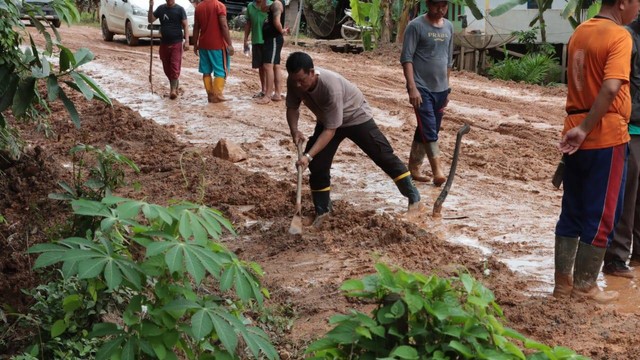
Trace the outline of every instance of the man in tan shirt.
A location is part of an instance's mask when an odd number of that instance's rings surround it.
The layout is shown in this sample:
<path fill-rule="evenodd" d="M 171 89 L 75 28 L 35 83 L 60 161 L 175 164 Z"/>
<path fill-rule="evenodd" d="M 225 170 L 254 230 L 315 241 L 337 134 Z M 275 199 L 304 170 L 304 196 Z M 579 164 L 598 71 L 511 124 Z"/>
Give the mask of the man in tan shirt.
<path fill-rule="evenodd" d="M 299 109 L 302 102 L 318 117 L 314 133 L 307 143 L 304 153 L 298 160 L 296 165 L 310 168 L 310 184 L 316 215 L 316 226 L 331 211 L 330 190 L 330 170 L 333 158 L 341 142 L 346 138 L 350 139 L 361 149 L 388 175 L 392 178 L 402 195 L 409 199 L 409 212 L 418 212 L 421 207 L 419 193 L 412 181 L 411 175 L 402 161 L 394 154 L 393 149 L 386 138 L 381 132 L 373 119 L 371 109 L 360 90 L 353 84 L 337 73 L 322 69 L 316 69 L 310 56 L 302 52 L 294 52 L 287 59 L 286 66 L 288 74 L 286 103 L 287 109 L 287 119 L 294 143 L 299 144 L 306 138 L 298 129 Z"/>

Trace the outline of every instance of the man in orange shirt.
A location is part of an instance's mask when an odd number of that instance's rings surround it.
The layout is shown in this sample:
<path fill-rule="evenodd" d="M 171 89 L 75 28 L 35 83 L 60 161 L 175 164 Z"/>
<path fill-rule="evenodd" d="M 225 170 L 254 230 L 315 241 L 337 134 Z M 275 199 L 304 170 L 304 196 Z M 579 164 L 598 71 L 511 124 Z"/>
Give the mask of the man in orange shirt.
<path fill-rule="evenodd" d="M 234 54 L 227 21 L 226 16 L 226 6 L 217 0 L 204 0 L 198 4 L 195 11 L 194 32 L 193 36 L 194 40 L 194 53 L 199 56 L 199 72 L 203 74 L 203 81 L 208 97 L 208 102 L 213 103 L 221 102 L 226 100 L 223 96 L 224 85 L 229 71 L 230 56 Z M 211 73 L 215 77 L 212 79 Z"/>
<path fill-rule="evenodd" d="M 626 170 L 629 136 L 627 128 L 631 110 L 629 82 L 632 42 L 630 34 L 622 25 L 628 24 L 637 17 L 640 6 L 639 0 L 602 0 L 602 6 L 598 15 L 579 26 L 569 41 L 567 115 L 564 125 L 563 136 L 558 147 L 563 153 L 567 154 L 563 179 L 564 189 L 561 212 L 555 231 L 555 297 L 571 296 L 586 298 L 601 303 L 607 303 L 617 298 L 617 292 L 606 292 L 599 289 L 596 282 L 622 206 Z"/>

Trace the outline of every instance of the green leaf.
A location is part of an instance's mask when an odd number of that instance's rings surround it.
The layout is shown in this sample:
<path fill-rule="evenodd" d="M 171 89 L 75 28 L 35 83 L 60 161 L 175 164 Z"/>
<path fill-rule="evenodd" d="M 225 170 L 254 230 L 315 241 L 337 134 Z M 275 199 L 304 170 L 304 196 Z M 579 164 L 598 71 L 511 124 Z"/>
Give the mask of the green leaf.
<path fill-rule="evenodd" d="M 186 210 L 184 210 L 181 215 L 180 219 L 179 228 L 179 232 L 182 237 L 185 241 L 190 239 L 189 238 L 191 237 L 192 233 L 192 229 L 189 223 L 189 212 Z"/>
<path fill-rule="evenodd" d="M 69 68 L 70 66 L 75 65 L 75 59 L 72 52 L 67 48 L 59 44 L 58 45 L 58 46 L 60 50 L 59 60 L 59 64 L 60 72 L 65 72 L 70 69 Z"/>
<path fill-rule="evenodd" d="M 193 235 L 196 242 L 202 245 L 206 245 L 208 240 L 208 233 L 204 226 L 200 223 L 202 222 L 206 223 L 206 221 L 193 213 L 189 213 L 189 217 Z"/>
<path fill-rule="evenodd" d="M 247 303 L 252 297 L 253 292 L 250 284 L 250 280 L 240 271 L 238 270 L 236 271 L 235 286 L 236 292 L 237 294 L 243 302 Z"/>
<path fill-rule="evenodd" d="M 122 350 L 121 356 L 120 360 L 136 360 L 136 352 L 137 344 L 134 337 L 130 337 L 124 346 Z"/>
<path fill-rule="evenodd" d="M 178 272 L 183 269 L 183 254 L 181 245 L 176 245 L 169 250 L 165 255 L 165 261 L 171 273 Z"/>
<path fill-rule="evenodd" d="M 93 54 L 89 49 L 85 48 L 79 48 L 74 55 L 75 61 L 75 66 L 76 68 L 82 66 L 82 65 L 91 61 L 95 58 Z"/>
<path fill-rule="evenodd" d="M 96 360 L 107 360 L 111 359 L 112 355 L 120 348 L 120 346 L 124 339 L 121 337 L 111 340 L 104 344 L 98 351 L 96 355 Z"/>
<path fill-rule="evenodd" d="M 116 209 L 119 218 L 124 219 L 132 219 L 136 217 L 139 213 L 141 208 L 144 203 L 139 201 L 129 200 L 119 204 Z"/>
<path fill-rule="evenodd" d="M 110 99 L 106 93 L 89 77 L 83 73 L 77 73 L 77 74 L 94 92 L 94 96 L 101 101 L 109 105 L 113 105 Z"/>
<path fill-rule="evenodd" d="M 175 312 L 184 312 L 188 310 L 194 309 L 199 307 L 199 306 L 196 302 L 184 299 L 177 299 L 164 306 L 162 309 L 166 311 Z"/>
<path fill-rule="evenodd" d="M 140 268 L 135 264 L 128 260 L 119 259 L 121 260 L 116 261 L 116 264 L 120 270 L 124 277 L 130 283 L 137 289 L 141 289 L 141 277 L 140 273 L 142 272 Z"/>
<path fill-rule="evenodd" d="M 63 300 L 63 308 L 66 314 L 67 313 L 71 313 L 82 306 L 82 304 L 81 299 L 79 294 L 71 294 L 73 295 L 66 296 Z"/>
<path fill-rule="evenodd" d="M 469 8 L 471 12 L 475 19 L 480 20 L 484 17 L 476 2 L 476 0 L 464 0 L 465 5 Z"/>
<path fill-rule="evenodd" d="M 18 75 L 12 74 L 8 82 L 7 87 L 0 97 L 0 112 L 5 111 L 13 102 L 14 96 L 18 88 L 18 84 L 20 79 Z"/>
<path fill-rule="evenodd" d="M 528 0 L 510 0 L 498 6 L 494 9 L 489 12 L 490 16 L 497 17 L 507 12 L 515 7 L 519 5 L 526 4 Z"/>
<path fill-rule="evenodd" d="M 364 285 L 362 281 L 360 280 L 355 279 L 352 279 L 345 281 L 340 288 L 340 290 L 348 292 L 359 291 L 363 291 L 364 289 Z"/>
<path fill-rule="evenodd" d="M 18 90 L 14 97 L 12 109 L 14 116 L 19 117 L 25 115 L 27 109 L 31 104 L 35 96 L 35 89 L 36 79 L 33 77 L 26 77 L 19 82 L 18 86 Z"/>
<path fill-rule="evenodd" d="M 448 345 L 450 347 L 454 349 L 461 354 L 466 358 L 473 358 L 473 354 L 470 348 L 467 346 L 456 340 L 452 340 Z"/>
<path fill-rule="evenodd" d="M 259 358 L 259 353 L 262 352 L 269 360 L 274 360 L 279 358 L 277 352 L 269 340 L 267 335 L 264 331 L 259 328 L 255 327 L 250 327 L 243 333 L 243 337 L 255 358 Z"/>
<path fill-rule="evenodd" d="M 192 316 L 191 321 L 191 327 L 193 334 L 194 338 L 199 341 L 210 334 L 213 329 L 213 323 L 210 315 L 206 309 L 201 309 Z"/>
<path fill-rule="evenodd" d="M 53 325 L 51 328 L 51 338 L 55 338 L 62 334 L 66 331 L 67 327 L 67 325 L 64 320 L 57 320 Z"/>
<path fill-rule="evenodd" d="M 474 280 L 469 274 L 465 273 L 464 273 L 460 275 L 460 280 L 462 283 L 467 294 L 471 294 L 473 287 L 475 281 Z"/>
<path fill-rule="evenodd" d="M 98 260 L 94 260 L 94 259 L 82 261 L 79 264 L 78 277 L 81 279 L 89 279 L 98 277 L 102 272 L 106 264 L 109 260 L 107 258 L 103 258 Z"/>
<path fill-rule="evenodd" d="M 70 115 L 73 122 L 76 126 L 76 128 L 80 128 L 80 118 L 75 106 L 67 96 L 62 88 L 60 88 L 59 96 Z"/>
<path fill-rule="evenodd" d="M 50 64 L 47 59 L 43 57 L 41 63 L 40 67 L 36 67 L 36 66 L 31 67 L 32 75 L 35 78 L 40 79 L 49 77 L 51 75 L 50 68 Z"/>
<path fill-rule="evenodd" d="M 234 266 L 230 266 L 224 271 L 220 280 L 220 289 L 223 293 L 224 292 L 228 290 L 232 287 L 233 283 L 233 280 L 235 276 L 236 269 Z"/>
<path fill-rule="evenodd" d="M 162 253 L 169 248 L 176 245 L 175 243 L 167 242 L 162 242 L 158 241 L 160 242 L 153 242 L 151 243 L 147 246 L 146 257 L 152 257 L 158 255 Z"/>
<path fill-rule="evenodd" d="M 115 262 L 110 260 L 107 263 L 104 269 L 104 277 L 107 284 L 109 290 L 113 290 L 117 288 L 121 284 L 122 280 L 122 274 L 117 266 Z"/>
<path fill-rule="evenodd" d="M 188 273 L 192 275 L 196 283 L 196 284 L 200 284 L 206 274 L 205 268 L 204 267 L 195 253 L 192 248 L 198 246 L 194 244 L 190 246 L 184 246 L 184 253 L 186 268 Z"/>
<path fill-rule="evenodd" d="M 119 334 L 123 332 L 118 329 L 117 325 L 113 323 L 99 323 L 94 325 L 92 330 L 87 336 L 88 338 L 101 337 Z"/>
<path fill-rule="evenodd" d="M 145 337 L 155 337 L 164 334 L 165 330 L 165 329 L 160 327 L 154 323 L 150 321 L 146 320 L 144 320 L 142 324 L 141 331 L 142 335 L 143 333 Z"/>
<path fill-rule="evenodd" d="M 418 359 L 418 353 L 416 349 L 410 346 L 403 345 L 395 348 L 389 355 L 395 358 L 408 359 L 414 360 L 412 359 Z"/>

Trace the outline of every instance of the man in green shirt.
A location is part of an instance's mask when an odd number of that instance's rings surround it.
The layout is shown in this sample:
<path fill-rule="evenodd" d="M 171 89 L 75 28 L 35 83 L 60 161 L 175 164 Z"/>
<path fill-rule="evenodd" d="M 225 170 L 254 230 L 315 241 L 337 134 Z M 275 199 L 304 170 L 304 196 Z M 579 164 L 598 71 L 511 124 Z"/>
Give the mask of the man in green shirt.
<path fill-rule="evenodd" d="M 251 37 L 252 69 L 259 69 L 259 74 L 261 87 L 261 91 L 253 96 L 255 98 L 263 97 L 266 92 L 266 75 L 262 63 L 264 42 L 262 29 L 263 25 L 269 15 L 261 10 L 263 3 L 266 1 L 268 6 L 271 2 L 269 0 L 255 0 L 247 5 L 247 10 L 246 14 L 247 20 L 244 31 L 244 51 L 246 55 L 249 51 L 249 34 Z"/>

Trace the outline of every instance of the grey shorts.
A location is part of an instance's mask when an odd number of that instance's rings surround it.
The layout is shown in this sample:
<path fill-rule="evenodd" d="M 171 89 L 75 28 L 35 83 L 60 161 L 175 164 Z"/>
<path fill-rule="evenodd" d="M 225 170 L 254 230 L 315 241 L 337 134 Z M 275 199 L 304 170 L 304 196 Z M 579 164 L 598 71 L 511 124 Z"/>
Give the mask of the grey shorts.
<path fill-rule="evenodd" d="M 255 44 L 257 45 L 252 45 L 252 68 L 255 69 L 259 68 L 262 66 L 264 45 L 262 44 Z"/>

